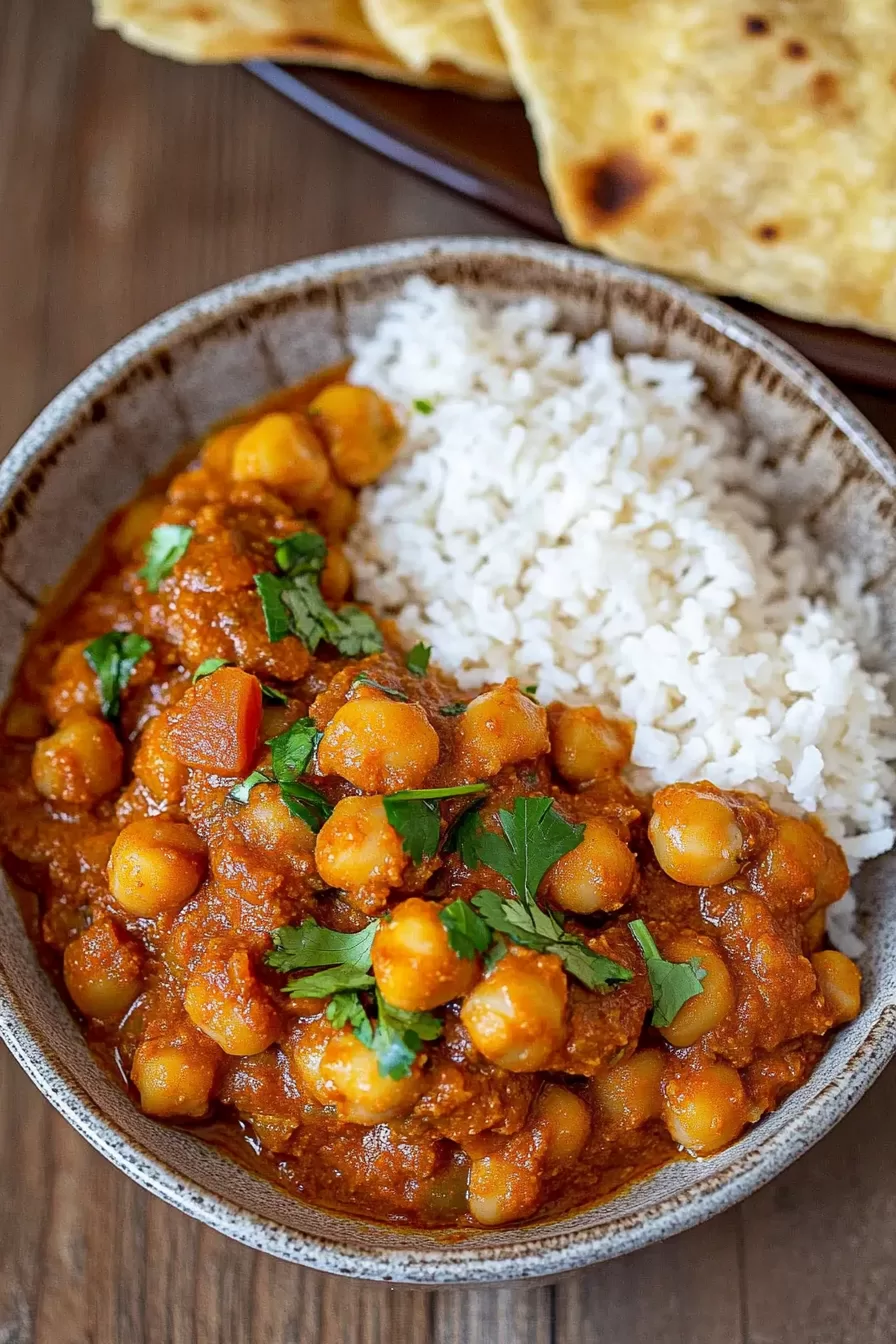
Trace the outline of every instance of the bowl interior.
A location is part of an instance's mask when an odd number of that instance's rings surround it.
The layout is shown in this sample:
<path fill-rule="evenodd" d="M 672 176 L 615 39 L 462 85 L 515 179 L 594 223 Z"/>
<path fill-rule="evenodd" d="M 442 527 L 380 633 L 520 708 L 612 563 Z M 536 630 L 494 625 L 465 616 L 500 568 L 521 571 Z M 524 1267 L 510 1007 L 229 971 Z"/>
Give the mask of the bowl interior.
<path fill-rule="evenodd" d="M 887 448 L 833 387 L 778 342 L 714 301 L 594 258 L 540 244 L 463 242 L 402 245 L 297 265 L 232 285 L 165 315 L 105 355 L 43 412 L 0 469 L 0 616 L 8 633 L 0 648 L 0 694 L 5 695 L 18 657 L 21 637 L 39 606 L 110 512 L 136 494 L 146 477 L 163 470 L 180 446 L 235 408 L 347 356 L 351 338 L 372 330 L 385 302 L 411 274 L 424 273 L 495 302 L 547 293 L 558 303 L 559 324 L 581 336 L 607 326 L 619 347 L 693 360 L 718 403 L 735 409 L 789 467 L 780 503 L 782 518 L 806 516 L 829 548 L 861 557 L 881 601 L 883 642 L 888 658 L 896 651 L 896 473 Z M 552 1274 L 626 1251 L 682 1229 L 744 1196 L 818 1139 L 862 1093 L 890 1057 L 896 1032 L 896 856 L 867 865 L 857 883 L 865 956 L 865 1009 L 837 1038 L 806 1086 L 736 1144 L 708 1161 L 675 1163 L 602 1206 L 552 1224 L 450 1237 L 374 1226 L 307 1207 L 232 1163 L 188 1133 L 145 1118 L 95 1064 L 64 1004 L 39 967 L 6 884 L 0 895 L 0 1031 L 36 1083 L 90 1141 L 143 1185 L 230 1235 L 275 1254 L 335 1272 L 414 1282 L 467 1282 Z"/>

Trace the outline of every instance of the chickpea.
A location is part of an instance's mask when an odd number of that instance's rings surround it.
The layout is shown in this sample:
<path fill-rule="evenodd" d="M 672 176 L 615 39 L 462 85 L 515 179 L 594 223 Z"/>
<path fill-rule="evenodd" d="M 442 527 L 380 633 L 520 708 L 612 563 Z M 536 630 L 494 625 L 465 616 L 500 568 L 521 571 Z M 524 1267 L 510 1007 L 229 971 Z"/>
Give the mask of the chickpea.
<path fill-rule="evenodd" d="M 32 760 L 32 778 L 39 793 L 51 801 L 90 807 L 121 784 L 123 766 L 123 751 L 113 730 L 105 721 L 80 709 L 73 709 L 63 720 L 55 732 L 37 742 Z"/>
<path fill-rule="evenodd" d="M 439 760 L 439 739 L 422 709 L 414 704 L 365 696 L 350 700 L 339 709 L 326 727 L 318 751 L 319 769 L 326 774 L 337 774 L 368 793 L 384 793 L 420 787 Z"/>
<path fill-rule="evenodd" d="M 545 710 L 519 691 L 514 681 L 510 680 L 476 697 L 457 720 L 461 756 L 467 769 L 478 778 L 487 778 L 496 775 L 504 766 L 536 758 L 549 749 Z"/>
<path fill-rule="evenodd" d="M 814 892 L 815 898 L 811 910 L 821 909 L 839 899 L 849 887 L 849 873 L 842 850 L 820 830 L 805 820 L 783 816 L 777 818 L 777 834 L 765 857 L 763 867 L 771 887 L 794 901 L 808 889 Z"/>
<path fill-rule="evenodd" d="M 664 1063 L 662 1051 L 657 1049 L 644 1049 L 613 1065 L 593 1079 L 593 1092 L 603 1120 L 615 1129 L 638 1130 L 650 1120 L 660 1116 L 663 1104 L 661 1085 Z"/>
<path fill-rule="evenodd" d="M 72 709 L 79 708 L 99 716 L 101 704 L 100 690 L 97 676 L 84 657 L 84 651 L 90 641 L 77 641 L 63 646 L 55 661 L 46 695 L 47 714 L 54 723 L 60 722 Z"/>
<path fill-rule="evenodd" d="M 85 1016 L 102 1020 L 111 1020 L 121 1017 L 142 990 L 142 959 L 137 945 L 108 918 L 99 918 L 66 946 L 63 956 L 63 973 L 67 989 L 77 1007 Z"/>
<path fill-rule="evenodd" d="M 157 801 L 172 805 L 180 803 L 188 780 L 188 769 L 167 749 L 167 737 L 168 731 L 167 716 L 163 713 L 149 720 L 143 728 L 133 763 L 134 775 Z"/>
<path fill-rule="evenodd" d="M 202 465 L 207 471 L 226 478 L 231 476 L 236 445 L 246 432 L 247 427 L 243 422 L 225 427 L 211 434 L 204 442 L 201 454 Z"/>
<path fill-rule="evenodd" d="M 748 1105 L 739 1073 L 729 1065 L 716 1062 L 688 1070 L 682 1076 L 664 1080 L 663 1118 L 672 1138 L 685 1149 L 697 1155 L 708 1155 L 731 1143 L 740 1133 L 748 1120 Z"/>
<path fill-rule="evenodd" d="M 345 1028 L 331 1038 L 321 1056 L 319 1068 L 321 1079 L 332 1088 L 333 1101 L 341 1118 L 355 1124 L 370 1126 L 399 1118 L 411 1110 L 422 1089 L 421 1066 L 418 1058 L 409 1075 L 400 1079 L 385 1077 L 380 1073 L 376 1055 L 349 1030 Z"/>
<path fill-rule="evenodd" d="M 162 1117 L 202 1117 L 207 1113 L 215 1081 L 217 1053 L 202 1046 L 199 1041 L 170 1042 L 161 1038 L 144 1040 L 136 1050 L 131 1070 L 131 1077 L 139 1092 L 141 1107 L 146 1114 Z"/>
<path fill-rule="evenodd" d="M 522 1166 L 513 1163 L 498 1152 L 475 1160 L 471 1163 L 468 1186 L 468 1208 L 471 1215 L 478 1223 L 487 1226 L 496 1226 L 523 1218 L 535 1211 L 539 1195 L 539 1183 L 535 1174 Z"/>
<path fill-rule="evenodd" d="M 818 981 L 818 985 L 827 1006 L 833 1016 L 833 1025 L 839 1025 L 852 1020 L 858 1015 L 861 1007 L 861 987 L 862 975 L 857 965 L 848 957 L 832 948 L 814 954 L 810 959 Z"/>
<path fill-rule="evenodd" d="M 341 602 L 345 597 L 351 585 L 352 579 L 351 567 L 343 549 L 338 546 L 332 546 L 328 548 L 325 565 L 320 578 L 320 588 L 325 599 L 331 604 Z"/>
<path fill-rule="evenodd" d="M 546 1138 L 548 1158 L 553 1166 L 571 1165 L 580 1155 L 588 1139 L 591 1126 L 591 1119 L 588 1107 L 581 1097 L 564 1087 L 549 1083 L 543 1088 L 536 1101 L 533 1110 L 536 1130 L 542 1132 Z"/>
<path fill-rule="evenodd" d="M 738 871 L 744 845 L 744 839 L 733 810 L 723 798 L 706 785 L 672 785 L 660 790 L 654 797 L 653 812 L 649 825 L 649 835 L 658 863 L 668 876 L 685 885 L 710 886 L 730 881 Z"/>
<path fill-rule="evenodd" d="M 297 851 L 310 854 L 315 849 L 315 834 L 302 819 L 293 815 L 283 801 L 278 784 L 256 785 L 251 791 L 247 802 L 240 810 L 236 823 L 237 827 L 248 842 L 261 848 L 288 854 Z"/>
<path fill-rule="evenodd" d="M 304 419 L 281 412 L 273 412 L 263 416 L 241 435 L 233 450 L 232 469 L 233 479 L 238 482 L 258 482 L 289 497 L 296 505 L 310 506 L 325 493 L 330 483 L 330 472 L 325 453 L 313 432 Z"/>
<path fill-rule="evenodd" d="M 300 1021 L 296 1023 L 285 1045 L 292 1075 L 302 1092 L 321 1105 L 335 1105 L 335 1090 L 332 1083 L 322 1077 L 320 1067 L 324 1052 L 337 1032 L 325 1017 L 320 1016 L 310 1021 Z"/>
<path fill-rule="evenodd" d="M 563 779 L 573 784 L 584 784 L 603 776 L 617 774 L 629 760 L 632 746 L 632 730 L 627 722 L 606 718 L 597 707 L 563 708 L 551 726 L 551 748 L 554 765 Z"/>
<path fill-rule="evenodd" d="M 131 916 L 150 917 L 179 908 L 194 894 L 205 874 L 207 859 L 205 846 L 189 825 L 160 818 L 148 818 L 129 823 L 120 833 L 113 846 L 109 863 L 109 883 L 112 894 L 120 906 Z"/>
<path fill-rule="evenodd" d="M 399 885 L 408 860 L 401 838 L 388 822 L 382 797 L 346 797 L 338 803 L 318 834 L 315 847 L 315 862 L 321 878 L 327 885 L 353 892 L 385 893 Z"/>
<path fill-rule="evenodd" d="M 247 950 L 213 942 L 206 950 L 188 981 L 183 1006 L 194 1025 L 213 1040 L 229 1055 L 243 1056 L 261 1053 L 277 1039 L 282 1026 L 282 1020 L 267 991 L 254 973 Z"/>
<path fill-rule="evenodd" d="M 704 1035 L 714 1030 L 735 1008 L 735 994 L 732 978 L 725 962 L 719 952 L 705 946 L 699 939 L 683 937 L 676 940 L 664 950 L 664 956 L 669 961 L 683 963 L 696 956 L 706 974 L 701 982 L 703 992 L 686 1001 L 669 1025 L 660 1029 L 661 1035 L 674 1047 L 685 1047 L 691 1045 Z"/>
<path fill-rule="evenodd" d="M 546 1067 L 547 1061 L 563 1045 L 566 1035 L 566 977 L 559 958 L 551 954 L 539 954 L 515 947 L 510 949 L 494 968 L 464 999 L 460 1017 L 475 1047 L 492 1062 L 512 1072 L 534 1072 Z"/>
<path fill-rule="evenodd" d="M 164 496 L 158 495 L 137 500 L 125 510 L 110 537 L 110 542 L 114 555 L 119 561 L 124 562 L 130 559 L 139 546 L 146 542 L 161 516 L 166 504 Z"/>
<path fill-rule="evenodd" d="M 554 903 L 565 910 L 585 915 L 614 910 L 622 906 L 630 892 L 636 871 L 635 856 L 610 823 L 605 818 L 594 818 L 587 822 L 581 842 L 553 865 L 547 876 L 547 891 Z"/>
<path fill-rule="evenodd" d="M 387 1002 L 407 1011 L 425 1011 L 446 1003 L 467 993 L 477 976 L 479 960 L 462 958 L 450 946 L 446 930 L 439 917 L 439 908 L 432 902 L 413 897 L 400 903 L 379 926 L 372 947 L 373 973 Z"/>
<path fill-rule="evenodd" d="M 354 492 L 337 483 L 328 497 L 319 502 L 315 510 L 315 517 L 320 528 L 328 539 L 339 542 L 349 533 L 357 514 L 357 498 Z"/>
<path fill-rule="evenodd" d="M 401 430 L 391 406 L 371 388 L 344 384 L 329 385 L 310 403 L 309 410 L 327 445 L 334 468 L 339 478 L 349 486 L 360 487 L 372 483 L 392 464 L 401 440 Z"/>

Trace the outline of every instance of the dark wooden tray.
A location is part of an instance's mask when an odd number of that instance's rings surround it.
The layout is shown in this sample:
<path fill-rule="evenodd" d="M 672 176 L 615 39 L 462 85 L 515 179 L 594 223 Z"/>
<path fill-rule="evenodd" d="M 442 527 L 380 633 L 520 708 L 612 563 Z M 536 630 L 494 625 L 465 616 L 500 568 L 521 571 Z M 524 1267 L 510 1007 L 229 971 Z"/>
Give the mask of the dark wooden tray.
<path fill-rule="evenodd" d="M 564 237 L 539 174 L 536 150 L 521 103 L 484 101 L 452 92 L 418 89 L 347 73 L 282 66 L 267 62 L 252 62 L 247 66 L 253 73 L 301 107 L 365 145 L 443 185 L 486 204 L 543 236 L 561 241 Z M 842 379 L 896 391 L 896 343 L 854 330 L 801 322 L 736 299 L 731 303 L 786 339 L 822 369 Z"/>

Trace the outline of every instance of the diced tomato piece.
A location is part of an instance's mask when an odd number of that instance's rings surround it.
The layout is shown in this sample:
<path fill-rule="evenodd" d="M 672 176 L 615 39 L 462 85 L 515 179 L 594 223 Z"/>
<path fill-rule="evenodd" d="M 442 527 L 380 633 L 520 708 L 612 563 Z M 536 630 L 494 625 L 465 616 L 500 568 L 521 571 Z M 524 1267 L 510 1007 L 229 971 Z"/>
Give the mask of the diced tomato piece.
<path fill-rule="evenodd" d="M 204 678 L 188 689 L 182 699 L 169 715 L 168 748 L 177 759 L 187 766 L 224 775 L 242 775 L 249 771 L 256 755 L 262 715 L 262 692 L 258 679 L 237 668 L 225 667 Z"/>

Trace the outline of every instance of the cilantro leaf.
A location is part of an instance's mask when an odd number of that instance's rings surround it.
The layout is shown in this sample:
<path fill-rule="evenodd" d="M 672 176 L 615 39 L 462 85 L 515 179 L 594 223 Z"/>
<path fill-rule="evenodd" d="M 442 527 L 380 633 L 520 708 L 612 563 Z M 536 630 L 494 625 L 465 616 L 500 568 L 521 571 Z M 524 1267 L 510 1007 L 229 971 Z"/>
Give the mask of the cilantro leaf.
<path fill-rule="evenodd" d="M 284 992 L 295 998 L 323 998 L 342 991 L 368 989 L 373 988 L 375 982 L 373 976 L 350 965 L 337 965 L 308 975 L 290 980 L 284 988 Z"/>
<path fill-rule="evenodd" d="M 254 582 L 261 601 L 266 630 L 269 641 L 273 643 L 278 642 L 291 633 L 289 614 L 282 600 L 283 593 L 291 585 L 291 580 L 266 572 L 254 574 Z"/>
<path fill-rule="evenodd" d="M 423 677 L 427 672 L 433 648 L 419 641 L 406 655 L 405 662 L 408 669 L 412 674 L 418 677 Z"/>
<path fill-rule="evenodd" d="M 252 772 L 241 781 L 231 788 L 228 797 L 237 802 L 244 804 L 248 802 L 251 790 L 258 784 L 272 782 L 265 772 L 257 770 Z"/>
<path fill-rule="evenodd" d="M 290 782 L 279 780 L 281 797 L 289 812 L 303 821 L 316 834 L 332 814 L 333 808 L 322 794 L 310 786 L 297 781 Z"/>
<path fill-rule="evenodd" d="M 373 1045 L 373 1029 L 357 991 L 339 991 L 333 995 L 325 1013 L 328 1020 L 338 1029 L 346 1025 L 350 1025 L 355 1036 L 370 1049 Z"/>
<path fill-rule="evenodd" d="M 193 535 L 193 527 L 173 524 L 160 524 L 154 528 L 143 548 L 147 563 L 138 571 L 138 577 L 143 578 L 149 591 L 154 593 L 158 591 L 161 580 L 169 575 L 176 564 L 186 552 Z"/>
<path fill-rule="evenodd" d="M 383 684 L 371 677 L 365 672 L 361 672 L 354 679 L 353 684 L 364 686 L 377 690 L 393 699 L 400 701 L 407 702 L 409 697 L 399 690 L 394 689 Z"/>
<path fill-rule="evenodd" d="M 483 831 L 480 812 L 481 804 L 477 804 L 461 813 L 446 835 L 445 848 L 448 852 L 456 852 L 466 867 L 472 870 L 478 866 L 478 840 Z"/>
<path fill-rule="evenodd" d="M 415 410 L 422 414 L 428 415 L 433 413 L 434 405 L 430 400 L 422 398 L 418 398 L 413 400 L 412 404 Z"/>
<path fill-rule="evenodd" d="M 468 702 L 455 702 L 439 708 L 439 712 L 442 716 L 449 717 L 453 717 L 458 716 L 465 712 L 468 707 Z"/>
<path fill-rule="evenodd" d="M 659 1027 L 669 1026 L 685 1003 L 703 992 L 702 980 L 706 977 L 706 971 L 696 956 L 683 963 L 671 963 L 662 958 L 654 940 L 642 919 L 630 921 L 629 930 L 642 951 L 653 998 L 652 1025 Z"/>
<path fill-rule="evenodd" d="M 404 850 L 415 864 L 421 864 L 425 858 L 433 857 L 437 851 L 440 837 L 440 809 L 435 801 L 406 799 L 394 795 L 385 797 L 383 801 L 389 823 L 402 838 Z"/>
<path fill-rule="evenodd" d="M 383 648 L 383 640 L 382 635 L 373 617 L 354 605 L 349 605 L 341 608 L 337 613 L 333 613 L 334 619 L 338 624 L 337 634 L 327 636 L 341 654 L 348 657 L 365 656 L 381 652 Z"/>
<path fill-rule="evenodd" d="M 272 752 L 272 766 L 275 779 L 279 782 L 292 782 L 296 775 L 304 774 L 308 769 L 322 736 L 311 717 L 302 717 L 283 732 L 267 742 Z"/>
<path fill-rule="evenodd" d="M 284 705 L 288 704 L 289 698 L 286 693 L 271 685 L 263 682 L 261 685 L 263 701 L 268 703 Z"/>
<path fill-rule="evenodd" d="M 378 927 L 378 920 L 373 920 L 361 931 L 354 933 L 344 933 L 321 926 L 312 918 L 306 918 L 299 927 L 284 925 L 273 931 L 274 948 L 265 958 L 267 964 L 275 970 L 289 973 L 294 970 L 339 964 L 346 965 L 365 971 L 370 967 L 372 943 Z"/>
<path fill-rule="evenodd" d="M 367 613 L 352 605 L 344 606 L 336 613 L 326 604 L 313 577 L 306 574 L 286 581 L 278 581 L 285 585 L 280 591 L 281 604 L 286 608 L 290 627 L 311 652 L 315 652 L 320 642 L 329 642 L 341 653 L 350 657 L 381 652 L 383 648 L 382 636 L 373 618 Z"/>
<path fill-rule="evenodd" d="M 535 951 L 551 953 L 559 957 L 566 970 L 590 990 L 604 992 L 633 978 L 632 973 L 627 967 L 591 950 L 582 940 L 566 932 L 558 919 L 529 900 L 504 900 L 496 892 L 486 889 L 473 896 L 472 903 L 490 928 L 520 945 Z"/>
<path fill-rule="evenodd" d="M 397 1080 L 408 1076 L 424 1041 L 437 1039 L 441 1034 L 444 1025 L 440 1019 L 427 1012 L 409 1012 L 387 1004 L 377 988 L 376 994 L 378 1017 L 371 1045 L 377 1057 L 378 1069 L 381 1076 Z"/>
<path fill-rule="evenodd" d="M 220 658 L 208 658 L 201 663 L 196 669 L 191 680 L 193 684 L 223 667 L 235 666 L 232 662 L 228 660 Z"/>
<path fill-rule="evenodd" d="M 461 957 L 472 960 L 480 953 L 486 952 L 491 942 L 491 931 L 486 923 L 467 902 L 461 899 L 456 899 L 440 911 L 439 919 L 446 929 L 449 945 Z"/>
<path fill-rule="evenodd" d="M 481 793 L 488 787 L 484 783 L 428 789 L 404 790 L 386 796 L 383 801 L 389 823 L 402 836 L 404 851 L 410 855 L 414 863 L 418 864 L 437 853 L 440 836 L 440 813 L 437 800 L 449 797 Z"/>
<path fill-rule="evenodd" d="M 534 901 L 540 883 L 548 869 L 560 858 L 580 844 L 585 828 L 583 824 L 570 824 L 557 812 L 552 799 L 545 797 L 517 797 L 514 802 L 513 813 L 501 808 L 498 814 L 503 836 L 483 830 L 476 843 L 479 860 L 506 878 L 520 898 Z"/>
<path fill-rule="evenodd" d="M 120 697 L 140 659 L 152 649 L 151 641 L 140 635 L 114 630 L 95 639 L 84 649 L 84 658 L 99 679 L 100 685 L 102 714 L 106 719 L 113 720 L 118 718 L 120 711 Z"/>
<path fill-rule="evenodd" d="M 275 561 L 282 574 L 292 577 L 303 574 L 318 574 L 323 570 L 327 555 L 327 544 L 323 536 L 315 531 L 308 529 L 284 538 L 270 538 L 275 548 Z"/>

